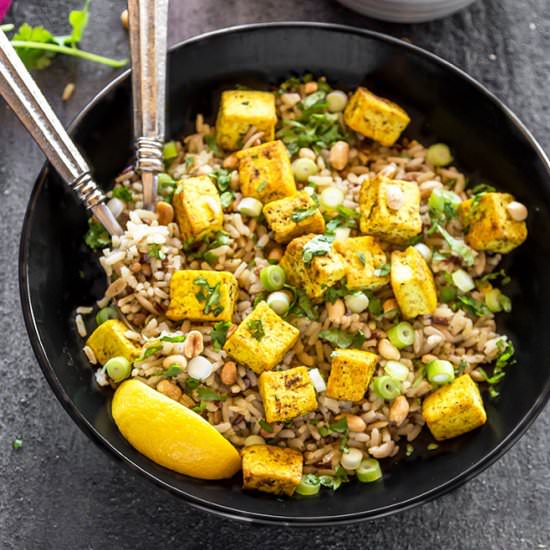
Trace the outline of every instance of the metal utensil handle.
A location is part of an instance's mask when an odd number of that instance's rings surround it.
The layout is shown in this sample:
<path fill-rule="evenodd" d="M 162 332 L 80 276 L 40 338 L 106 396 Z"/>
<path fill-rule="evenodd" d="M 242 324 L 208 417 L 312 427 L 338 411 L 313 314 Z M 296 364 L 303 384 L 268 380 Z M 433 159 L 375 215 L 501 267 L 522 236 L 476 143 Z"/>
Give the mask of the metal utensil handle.
<path fill-rule="evenodd" d="M 0 93 L 23 124 L 59 174 L 76 193 L 85 206 L 93 211 L 111 234 L 120 234 L 122 231 L 119 225 L 104 204 L 105 197 L 92 179 L 88 165 L 78 150 L 7 38 L 4 32 L 0 30 Z"/>
<path fill-rule="evenodd" d="M 166 65 L 168 0 L 128 0 L 129 23 L 132 70 L 134 129 L 136 144 L 136 167 L 138 171 L 157 173 L 164 169 L 162 151 L 165 129 L 165 99 Z"/>

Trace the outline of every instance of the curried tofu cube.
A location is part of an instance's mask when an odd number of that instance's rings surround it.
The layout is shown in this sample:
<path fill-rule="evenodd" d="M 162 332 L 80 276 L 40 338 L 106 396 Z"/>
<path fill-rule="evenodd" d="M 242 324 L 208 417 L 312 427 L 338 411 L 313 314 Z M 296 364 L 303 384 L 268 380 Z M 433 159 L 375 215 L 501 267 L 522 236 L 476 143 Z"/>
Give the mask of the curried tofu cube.
<path fill-rule="evenodd" d="M 256 373 L 260 375 L 263 371 L 273 369 L 283 358 L 287 351 L 294 346 L 299 336 L 299 330 L 285 321 L 270 308 L 266 302 L 260 302 L 254 309 L 239 325 L 227 340 L 224 346 L 224 350 L 240 363 L 246 365 Z"/>
<path fill-rule="evenodd" d="M 296 194 L 296 187 L 287 149 L 281 141 L 271 141 L 271 142 L 240 151 L 236 155 L 239 160 L 239 167 L 240 187 L 243 195 L 247 197 L 253 197 L 265 204 L 272 201 Z"/>
<path fill-rule="evenodd" d="M 283 422 L 313 411 L 317 408 L 316 393 L 306 367 L 301 366 L 282 371 L 263 372 L 259 378 L 259 390 L 264 406 L 266 421 L 271 422 Z"/>
<path fill-rule="evenodd" d="M 432 434 L 436 440 L 443 440 L 455 437 L 470 431 L 484 424 L 487 418 L 482 399 L 477 385 L 467 373 L 455 379 L 452 383 L 441 387 L 426 397 L 423 402 L 422 411 L 423 416 Z"/>
<path fill-rule="evenodd" d="M 459 208 L 459 213 L 466 232 L 465 240 L 468 245 L 477 250 L 505 253 L 509 252 L 524 242 L 527 237 L 527 229 L 525 221 L 515 221 L 508 212 L 507 207 L 514 199 L 512 195 L 504 193 L 483 193 L 480 197 L 464 201 Z"/>
<path fill-rule="evenodd" d="M 389 267 L 387 258 L 385 253 L 378 242 L 374 237 L 366 236 L 335 240 L 333 247 L 343 257 L 346 268 L 347 289 L 354 290 L 364 289 L 369 290 L 376 290 L 389 283 Z"/>
<path fill-rule="evenodd" d="M 267 221 L 275 236 L 275 240 L 280 243 L 285 243 L 299 236 L 310 233 L 323 233 L 325 229 L 325 224 L 324 219 L 317 205 L 308 193 L 302 191 L 293 196 L 283 198 L 269 203 L 264 206 L 263 211 Z"/>
<path fill-rule="evenodd" d="M 386 146 L 391 146 L 396 142 L 402 132 L 406 128 L 410 121 L 408 114 L 398 105 L 387 99 L 377 96 L 365 88 L 359 87 L 348 102 L 344 112 L 344 121 L 353 130 Z"/>
<path fill-rule="evenodd" d="M 208 234 L 222 229 L 223 223 L 223 210 L 219 194 L 212 180 L 207 176 L 200 176 L 185 179 L 180 182 L 173 198 L 176 217 L 183 239 L 188 240 L 199 239 Z"/>
<path fill-rule="evenodd" d="M 404 243 L 419 234 L 422 229 L 422 223 L 420 215 L 420 194 L 417 183 L 399 180 L 393 180 L 384 176 L 378 176 L 370 180 L 365 180 L 361 187 L 359 200 L 360 214 L 360 228 L 363 233 L 380 237 L 385 240 L 399 244 Z"/>
<path fill-rule="evenodd" d="M 216 123 L 216 140 L 219 146 L 228 150 L 235 150 L 243 147 L 243 138 L 253 125 L 257 131 L 264 131 L 263 141 L 270 141 L 274 139 L 275 128 L 277 119 L 274 94 L 269 92 L 244 90 L 223 91 Z"/>
<path fill-rule="evenodd" d="M 364 351 L 352 349 L 337 349 L 332 354 L 331 369 L 327 385 L 326 395 L 335 399 L 353 401 L 360 401 L 364 396 L 372 377 L 379 358 L 376 354 Z"/>
<path fill-rule="evenodd" d="M 243 489 L 254 489 L 274 494 L 291 496 L 300 482 L 302 476 L 303 462 L 303 457 L 301 453 L 292 449 L 266 445 L 253 445 L 242 449 Z"/>
<path fill-rule="evenodd" d="M 92 349 L 99 363 L 103 365 L 112 357 L 122 356 L 131 362 L 141 355 L 141 348 L 136 346 L 132 341 L 127 338 L 124 334 L 128 329 L 122 321 L 118 320 L 108 320 L 97 327 L 87 340 L 86 345 Z"/>
<path fill-rule="evenodd" d="M 280 262 L 281 267 L 285 270 L 289 284 L 303 288 L 309 298 L 316 300 L 322 298 L 328 288 L 333 286 L 345 276 L 346 269 L 343 258 L 335 251 L 332 244 L 325 236 L 309 234 L 295 239 L 288 244 L 284 255 Z"/>
<path fill-rule="evenodd" d="M 404 251 L 393 251 L 391 257 L 391 284 L 396 299 L 403 316 L 410 319 L 420 315 L 433 313 L 437 305 L 437 297 L 434 279 L 433 275 L 428 265 L 420 253 L 413 247 L 409 247 Z"/>
<path fill-rule="evenodd" d="M 234 310 L 238 294 L 238 283 L 233 273 L 220 271 L 180 270 L 173 274 L 170 283 L 170 303 L 165 315 L 172 320 L 181 320 L 186 319 L 200 321 L 209 321 L 232 320 Z"/>

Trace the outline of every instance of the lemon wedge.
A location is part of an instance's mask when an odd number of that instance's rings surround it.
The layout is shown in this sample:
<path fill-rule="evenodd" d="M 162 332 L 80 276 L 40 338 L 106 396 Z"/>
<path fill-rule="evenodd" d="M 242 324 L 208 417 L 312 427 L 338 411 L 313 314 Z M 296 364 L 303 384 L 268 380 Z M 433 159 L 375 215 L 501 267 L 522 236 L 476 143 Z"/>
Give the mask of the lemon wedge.
<path fill-rule="evenodd" d="M 119 430 L 134 448 L 158 464 L 177 472 L 201 479 L 219 479 L 232 477 L 241 467 L 241 459 L 237 449 L 203 418 L 181 404 L 169 398 L 137 380 L 129 380 L 122 383 L 115 392 L 112 404 L 112 415 Z"/>

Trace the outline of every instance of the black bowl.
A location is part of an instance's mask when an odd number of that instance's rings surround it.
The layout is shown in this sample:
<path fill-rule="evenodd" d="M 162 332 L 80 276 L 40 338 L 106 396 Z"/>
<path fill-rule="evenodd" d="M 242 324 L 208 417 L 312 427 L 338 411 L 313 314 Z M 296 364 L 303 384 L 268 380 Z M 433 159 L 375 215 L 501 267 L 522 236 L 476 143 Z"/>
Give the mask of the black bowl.
<path fill-rule="evenodd" d="M 326 75 L 333 85 L 348 89 L 364 84 L 404 106 L 414 120 L 406 134 L 428 144 L 436 140 L 449 143 L 461 167 L 473 180 L 491 183 L 530 206 L 528 241 L 506 260 L 514 282 L 510 288 L 515 310 L 504 319 L 501 329 L 512 336 L 518 350 L 518 364 L 510 368 L 499 400 L 487 402 L 488 423 L 481 429 L 443 445 L 435 455 L 412 457 L 403 462 L 387 464 L 388 472 L 381 482 L 372 484 L 348 483 L 334 494 L 325 490 L 319 497 L 282 499 L 241 491 L 239 477 L 225 482 L 205 482 L 182 476 L 158 466 L 134 450 L 119 434 L 110 414 L 111 391 L 98 390 L 81 349 L 82 342 L 74 330 L 74 311 L 78 305 L 91 304 L 102 295 L 106 282 L 93 255 L 82 244 L 87 222 L 85 212 L 51 169 L 45 166 L 34 188 L 26 216 L 21 244 L 20 267 L 21 294 L 25 319 L 35 353 L 54 392 L 78 425 L 116 458 L 197 507 L 240 519 L 297 525 L 340 523 L 383 516 L 412 506 L 445 493 L 479 473 L 509 449 L 541 411 L 550 393 L 550 370 L 542 358 L 550 356 L 550 320 L 546 308 L 550 302 L 550 165 L 542 150 L 518 119 L 493 95 L 457 68 L 414 46 L 383 35 L 339 26 L 300 23 L 250 26 L 211 33 L 179 44 L 169 54 L 168 135 L 177 136 L 192 129 L 195 114 L 201 112 L 212 121 L 221 89 L 238 83 L 265 88 L 293 74 Z M 128 72 L 112 83 L 89 104 L 72 125 L 72 135 L 91 163 L 98 181 L 107 183 L 126 165 L 131 154 L 130 82 Z"/>

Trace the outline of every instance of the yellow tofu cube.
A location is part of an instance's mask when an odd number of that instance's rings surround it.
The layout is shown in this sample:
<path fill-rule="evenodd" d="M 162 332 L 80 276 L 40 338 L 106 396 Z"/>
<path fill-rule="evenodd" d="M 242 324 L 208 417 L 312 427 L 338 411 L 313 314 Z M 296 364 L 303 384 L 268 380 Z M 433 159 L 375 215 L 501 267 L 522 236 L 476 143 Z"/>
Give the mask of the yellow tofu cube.
<path fill-rule="evenodd" d="M 314 201 L 308 193 L 303 191 L 296 194 L 296 195 L 270 202 L 264 206 L 263 212 L 268 223 L 275 236 L 275 240 L 280 243 L 285 243 L 299 236 L 310 233 L 323 233 L 325 229 L 325 221 L 319 209 Z"/>
<path fill-rule="evenodd" d="M 199 239 L 208 234 L 223 229 L 223 209 L 217 188 L 208 176 L 199 176 L 185 179 L 180 182 L 173 198 L 173 204 L 183 240 L 189 240 Z"/>
<path fill-rule="evenodd" d="M 291 496 L 300 482 L 303 468 L 303 457 L 301 453 L 292 449 L 266 445 L 253 445 L 242 449 L 243 489 L 253 489 L 275 494 Z"/>
<path fill-rule="evenodd" d="M 420 215 L 420 194 L 417 183 L 400 180 L 393 180 L 384 176 L 378 176 L 370 180 L 365 180 L 362 185 L 359 198 L 360 216 L 360 228 L 363 233 L 376 236 L 393 243 L 401 244 L 418 235 L 422 230 L 422 223 Z"/>
<path fill-rule="evenodd" d="M 374 237 L 366 236 L 356 237 L 336 240 L 333 245 L 334 249 L 343 257 L 346 268 L 347 289 L 354 290 L 364 289 L 369 290 L 376 290 L 389 283 L 389 267 L 387 258 L 385 253 L 378 242 Z"/>
<path fill-rule="evenodd" d="M 274 94 L 269 92 L 245 90 L 230 90 L 222 93 L 216 124 L 216 140 L 219 146 L 228 150 L 235 150 L 243 147 L 243 138 L 253 125 L 257 131 L 264 131 L 263 141 L 269 141 L 274 139 L 275 129 L 277 119 Z"/>
<path fill-rule="evenodd" d="M 365 88 L 359 87 L 349 100 L 344 111 L 344 122 L 353 130 L 386 146 L 393 145 L 410 122 L 410 117 L 400 106 L 387 99 L 377 96 Z"/>
<path fill-rule="evenodd" d="M 396 299 L 403 316 L 410 319 L 420 315 L 433 313 L 437 305 L 437 294 L 433 275 L 428 265 L 420 253 L 413 247 L 409 247 L 404 251 L 393 251 L 391 257 L 391 284 Z"/>
<path fill-rule="evenodd" d="M 87 340 L 86 345 L 92 349 L 99 363 L 103 365 L 112 357 L 122 356 L 131 362 L 136 359 L 141 355 L 141 348 L 137 346 L 123 334 L 129 329 L 121 320 L 108 320 L 97 327 Z"/>
<path fill-rule="evenodd" d="M 272 201 L 296 194 L 296 187 L 287 149 L 281 141 L 273 141 L 264 144 L 240 151 L 236 155 L 239 160 L 239 169 L 240 187 L 243 195 L 247 197 L 253 197 L 265 204 Z"/>
<path fill-rule="evenodd" d="M 185 319 L 200 321 L 218 321 L 222 320 L 231 321 L 232 319 L 238 294 L 238 282 L 231 272 L 194 270 L 180 270 L 173 274 L 170 283 L 170 303 L 166 315 L 169 319 L 178 321 Z"/>
<path fill-rule="evenodd" d="M 266 420 L 270 422 L 283 422 L 313 411 L 317 408 L 316 393 L 306 367 L 301 366 L 282 371 L 276 371 L 264 372 L 260 375 L 258 385 L 264 408 Z"/>
<path fill-rule="evenodd" d="M 314 235 L 310 234 L 294 239 L 288 244 L 284 255 L 280 262 L 280 266 L 285 270 L 288 280 L 291 285 L 303 288 L 309 298 L 316 300 L 322 298 L 328 288 L 333 286 L 345 276 L 346 270 L 343 258 L 334 249 L 332 244 L 322 235 Z M 322 252 L 324 254 L 311 256 L 312 251 Z"/>
<path fill-rule="evenodd" d="M 370 382 L 379 358 L 376 354 L 364 351 L 352 349 L 336 349 L 331 356 L 331 369 L 327 385 L 326 395 L 334 399 L 352 401 L 358 401 L 362 400 Z"/>
<path fill-rule="evenodd" d="M 264 371 L 273 369 L 282 360 L 284 356 L 295 344 L 300 334 L 298 329 L 285 321 L 270 308 L 266 302 L 260 302 L 254 309 L 239 325 L 227 340 L 224 346 L 224 350 L 240 363 L 247 366 L 259 375 Z"/>
<path fill-rule="evenodd" d="M 452 383 L 441 387 L 426 397 L 423 402 L 422 411 L 423 416 L 434 438 L 439 441 L 455 437 L 470 431 L 485 424 L 487 417 L 482 398 L 478 387 L 468 373 L 456 378 Z"/>
<path fill-rule="evenodd" d="M 524 242 L 527 237 L 527 228 L 525 222 L 512 219 L 506 208 L 514 199 L 512 195 L 505 193 L 491 193 L 483 193 L 480 197 L 464 201 L 459 208 L 459 213 L 466 232 L 465 240 L 468 245 L 477 250 L 505 253 L 509 252 Z"/>

